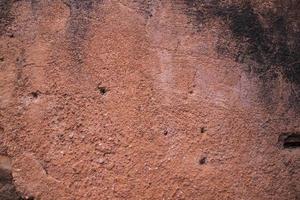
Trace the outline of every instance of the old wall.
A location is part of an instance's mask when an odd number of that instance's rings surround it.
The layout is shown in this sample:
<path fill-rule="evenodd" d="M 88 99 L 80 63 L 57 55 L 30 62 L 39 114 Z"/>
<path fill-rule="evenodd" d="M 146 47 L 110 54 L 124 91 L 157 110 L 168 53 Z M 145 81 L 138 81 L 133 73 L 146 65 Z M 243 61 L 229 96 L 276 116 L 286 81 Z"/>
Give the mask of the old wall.
<path fill-rule="evenodd" d="M 5 160 L 10 159 L 11 164 L 6 169 L 13 178 L 12 195 L 33 199 L 218 199 L 288 200 L 300 198 L 299 143 L 300 120 L 299 87 L 300 82 L 299 71 L 299 1 L 259 0 L 246 1 L 146 0 L 0 0 L 0 153 Z"/>

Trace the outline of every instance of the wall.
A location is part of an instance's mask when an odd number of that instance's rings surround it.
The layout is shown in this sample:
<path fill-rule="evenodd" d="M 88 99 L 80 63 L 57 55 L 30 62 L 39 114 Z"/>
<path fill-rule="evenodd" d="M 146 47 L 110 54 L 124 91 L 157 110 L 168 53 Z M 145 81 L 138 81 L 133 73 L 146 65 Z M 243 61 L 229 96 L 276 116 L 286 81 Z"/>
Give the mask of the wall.
<path fill-rule="evenodd" d="M 11 171 L 15 186 L 23 197 L 41 199 L 274 199 L 283 200 L 297 199 L 300 195 L 299 175 L 299 109 L 299 5 L 298 1 L 225 1 L 209 0 L 205 1 L 183 0 L 168 1 L 148 0 L 103 0 L 99 1 L 85 0 L 28 0 L 16 1 L 10 0 L 0 2 L 0 127 L 0 153 L 11 161 Z"/>

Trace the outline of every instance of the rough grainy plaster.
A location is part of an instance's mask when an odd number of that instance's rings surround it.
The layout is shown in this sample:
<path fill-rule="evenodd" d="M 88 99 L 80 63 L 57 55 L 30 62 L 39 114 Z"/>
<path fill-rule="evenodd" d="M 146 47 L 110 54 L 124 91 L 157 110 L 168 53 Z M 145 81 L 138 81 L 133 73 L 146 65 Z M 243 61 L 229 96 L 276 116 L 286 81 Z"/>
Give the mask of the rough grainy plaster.
<path fill-rule="evenodd" d="M 299 122 L 299 2 L 292 0 L 285 1 L 277 0 L 226 1 L 212 0 L 201 1 L 189 0 L 162 1 L 154 0 L 83 0 L 36 0 L 6 1 L 0 0 L 0 198 L 22 199 L 96 199 L 216 199 L 295 200 L 300 197 Z"/>

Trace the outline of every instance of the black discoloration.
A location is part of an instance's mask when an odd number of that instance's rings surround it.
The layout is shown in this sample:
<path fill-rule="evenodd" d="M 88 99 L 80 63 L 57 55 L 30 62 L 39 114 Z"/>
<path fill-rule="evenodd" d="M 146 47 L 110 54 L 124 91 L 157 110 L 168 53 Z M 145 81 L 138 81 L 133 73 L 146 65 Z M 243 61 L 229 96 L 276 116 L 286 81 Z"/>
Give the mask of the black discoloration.
<path fill-rule="evenodd" d="M 249 3 L 248 3 L 240 8 L 233 8 L 229 14 L 224 13 L 219 16 L 224 18 L 229 17 L 229 27 L 233 34 L 233 36 L 241 42 L 246 40 L 248 49 L 243 53 L 249 56 L 263 67 L 257 68 L 255 72 L 259 74 L 263 73 L 270 69 L 270 66 L 283 66 L 282 71 L 286 78 L 293 83 L 300 84 L 299 69 L 299 59 L 300 57 L 299 52 L 300 48 L 294 45 L 289 45 L 292 41 L 295 45 L 300 38 L 290 38 L 288 33 L 293 31 L 288 29 L 288 17 L 281 13 L 276 14 L 271 12 L 266 15 L 267 21 L 271 21 L 267 27 L 263 27 L 263 26 Z"/>
<path fill-rule="evenodd" d="M 8 162 L 4 160 L 8 159 L 8 157 L 4 155 L 0 155 L 0 199 L 7 200 L 21 200 L 26 199 L 28 198 L 23 198 L 21 194 L 17 191 L 13 181 L 13 178 L 11 170 L 7 167 L 3 167 L 6 165 L 3 163 Z"/>
<path fill-rule="evenodd" d="M 204 1 L 190 0 L 184 0 L 188 8 L 186 13 L 193 19 L 190 22 L 192 23 L 199 28 L 200 31 L 203 24 L 204 25 L 213 15 L 212 11 L 219 7 L 219 0 L 208 0 Z"/>
<path fill-rule="evenodd" d="M 261 96 L 267 97 L 273 94 L 269 93 L 273 83 L 269 82 L 277 79 L 280 72 L 289 83 L 294 85 L 295 89 L 291 93 L 290 103 L 292 107 L 299 105 L 300 69 L 300 16 L 299 12 L 300 6 L 300 1 L 289 0 L 285 1 L 279 0 L 274 4 L 274 8 L 266 10 L 260 12 L 251 5 L 250 1 L 242 1 L 239 3 L 225 3 L 219 0 L 209 0 L 205 1 L 189 0 L 185 0 L 187 7 L 187 13 L 191 18 L 191 22 L 201 31 L 202 26 L 206 24 L 209 20 L 216 18 L 221 19 L 229 28 L 232 38 L 226 38 L 222 41 L 235 40 L 237 45 L 236 47 L 237 51 L 233 51 L 227 47 L 225 43 L 220 43 L 217 48 L 218 53 L 233 56 L 237 61 L 248 66 L 246 71 L 257 75 L 262 82 L 261 87 Z M 265 101 L 271 103 L 269 99 Z M 223 37 L 222 33 L 219 37 Z"/>
<path fill-rule="evenodd" d="M 3 35 L 6 31 L 7 27 L 13 20 L 14 19 L 12 15 L 11 14 L 11 9 L 14 2 L 14 0 L 0 0 L 0 35 Z"/>

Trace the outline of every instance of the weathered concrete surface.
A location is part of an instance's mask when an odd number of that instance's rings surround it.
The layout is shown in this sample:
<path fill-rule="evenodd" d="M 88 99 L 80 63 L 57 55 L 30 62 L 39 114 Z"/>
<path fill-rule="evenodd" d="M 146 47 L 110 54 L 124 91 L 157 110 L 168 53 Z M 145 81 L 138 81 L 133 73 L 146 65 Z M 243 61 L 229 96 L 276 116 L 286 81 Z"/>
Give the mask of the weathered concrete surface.
<path fill-rule="evenodd" d="M 299 115 L 299 2 L 295 1 L 225 1 L 209 0 L 205 1 L 185 0 L 168 1 L 148 0 L 51 0 L 34 0 L 28 1 L 0 0 L 0 150 L 5 149 L 12 162 L 13 184 L 24 197 L 40 199 L 220 199 L 290 200 L 300 198 Z"/>

